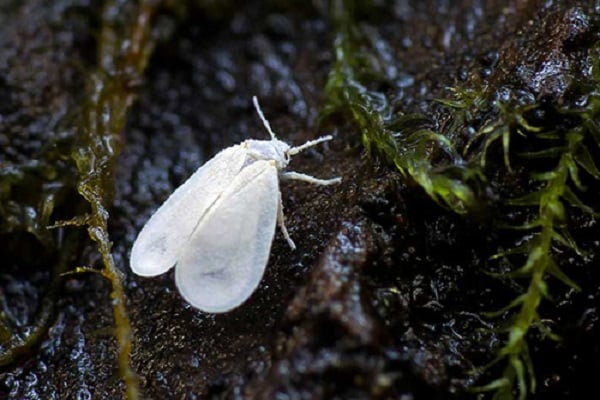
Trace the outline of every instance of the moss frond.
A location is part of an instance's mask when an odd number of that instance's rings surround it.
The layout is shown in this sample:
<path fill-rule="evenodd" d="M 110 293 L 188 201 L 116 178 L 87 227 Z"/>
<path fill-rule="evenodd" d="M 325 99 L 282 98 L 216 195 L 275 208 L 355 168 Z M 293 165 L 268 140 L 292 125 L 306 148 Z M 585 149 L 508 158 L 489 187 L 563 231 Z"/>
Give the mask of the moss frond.
<path fill-rule="evenodd" d="M 500 252 L 491 258 L 525 258 L 520 267 L 508 272 L 490 273 L 490 275 L 504 279 L 527 279 L 526 290 L 501 310 L 486 315 L 497 318 L 509 313 L 511 317 L 507 330 L 507 339 L 492 364 L 505 360 L 506 366 L 502 377 L 473 390 L 478 391 L 495 391 L 495 399 L 513 399 L 515 388 L 519 399 L 525 399 L 528 393 L 534 393 L 536 385 L 534 371 L 527 344 L 527 337 L 531 329 L 537 327 L 546 337 L 559 338 L 540 322 L 539 306 L 543 300 L 551 298 L 546 279 L 554 277 L 573 290 L 580 290 L 580 286 L 562 270 L 555 257 L 557 246 L 570 250 L 581 256 L 585 254 L 568 231 L 570 209 L 578 209 L 595 217 L 599 213 L 579 197 L 586 189 L 587 182 L 600 180 L 600 170 L 591 151 L 595 147 L 600 147 L 600 127 L 597 122 L 600 116 L 600 60 L 596 46 L 592 52 L 593 66 L 592 77 L 594 81 L 584 107 L 544 104 L 531 99 L 523 103 L 513 98 L 501 102 L 493 100 L 487 92 L 478 87 L 453 89 L 454 100 L 438 101 L 454 111 L 451 129 L 467 131 L 474 126 L 480 125 L 469 138 L 462 155 L 478 162 L 485 174 L 492 146 L 500 141 L 505 170 L 514 174 L 513 163 L 526 167 L 520 171 L 526 171 L 529 165 L 541 166 L 530 172 L 531 189 L 515 198 L 502 200 L 506 207 L 530 210 L 528 221 L 519 223 L 499 221 L 496 226 L 506 229 L 527 231 L 519 245 Z M 529 117 L 537 111 L 544 111 L 540 115 L 553 115 L 553 122 L 537 119 L 534 124 Z M 512 144 L 517 140 L 519 151 L 512 151 Z"/>
<path fill-rule="evenodd" d="M 479 173 L 464 162 L 447 137 L 429 128 L 430 122 L 422 115 L 409 114 L 397 116 L 392 106 L 381 92 L 367 89 L 367 82 L 389 82 L 389 78 L 378 66 L 376 44 L 384 42 L 353 21 L 351 2 L 333 2 L 332 17 L 337 30 L 334 43 L 336 59 L 325 87 L 326 102 L 321 113 L 321 120 L 337 115 L 347 117 L 360 131 L 362 143 L 368 154 L 376 156 L 397 168 L 405 177 L 414 181 L 436 202 L 460 214 L 464 214 L 478 206 L 477 196 L 468 181 L 483 178 Z M 445 154 L 446 161 L 436 165 L 432 158 L 439 153 Z"/>
<path fill-rule="evenodd" d="M 115 321 L 115 334 L 120 375 L 125 383 L 126 398 L 130 400 L 139 398 L 137 375 L 130 366 L 130 357 L 132 346 L 132 336 L 129 318 L 125 306 L 126 302 L 121 273 L 117 267 L 111 252 L 112 244 L 108 230 L 109 206 L 112 199 L 113 170 L 119 151 L 120 133 L 125 125 L 127 113 L 135 98 L 135 92 L 130 90 L 132 83 L 140 81 L 154 44 L 151 35 L 153 16 L 156 10 L 156 2 L 143 0 L 131 9 L 132 4 L 107 2 L 103 15 L 98 54 L 99 69 L 90 76 L 88 84 L 88 101 L 82 108 L 78 144 L 72 155 L 80 176 L 77 190 L 89 204 L 91 211 L 85 220 L 89 237 L 97 244 L 103 263 L 102 275 L 110 281 L 112 288 L 111 296 Z"/>
<path fill-rule="evenodd" d="M 489 315 L 493 317 L 509 315 L 506 331 L 507 337 L 492 364 L 506 362 L 502 377 L 474 390 L 495 391 L 495 399 L 526 398 L 527 394 L 535 392 L 536 381 L 527 339 L 532 329 L 537 328 L 544 335 L 552 339 L 559 339 L 540 321 L 539 308 L 542 301 L 552 299 L 547 281 L 552 276 L 574 290 L 580 290 L 579 285 L 563 271 L 556 257 L 556 249 L 561 247 L 580 255 L 584 254 L 570 234 L 568 228 L 571 210 L 578 209 L 594 216 L 599 214 L 580 198 L 590 180 L 600 180 L 600 170 L 589 147 L 590 143 L 600 146 L 600 60 L 594 59 L 592 75 L 596 86 L 590 94 L 586 106 L 574 108 L 539 101 L 533 96 L 518 97 L 514 92 L 500 100 L 488 88 L 474 81 L 469 88 L 452 88 L 454 98 L 437 102 L 450 110 L 451 117 L 443 132 L 436 131 L 428 119 L 421 115 L 398 114 L 380 91 L 369 89 L 368 84 L 386 82 L 387 76 L 376 68 L 376 56 L 360 25 L 352 21 L 352 7 L 332 7 L 332 14 L 336 30 L 335 47 L 336 59 L 329 76 L 325 90 L 327 100 L 321 118 L 341 115 L 360 130 L 362 144 L 367 152 L 393 165 L 407 178 L 419 185 L 428 196 L 440 204 L 460 214 L 473 210 L 481 201 L 474 188 L 484 185 L 486 190 L 493 190 L 488 183 L 487 173 L 504 180 L 506 174 L 526 176 L 527 187 L 513 199 L 500 199 L 502 206 L 516 211 L 527 220 L 515 223 L 500 216 L 496 222 L 496 228 L 525 232 L 515 247 L 500 252 L 491 259 L 510 258 L 518 267 L 511 271 L 490 274 L 499 278 L 525 281 L 523 291 L 503 309 Z M 489 163 L 495 161 L 492 151 L 499 144 L 504 169 L 490 170 Z M 466 144 L 459 153 L 455 147 L 457 137 L 466 132 Z M 337 1 L 334 5 L 347 4 L 352 2 Z M 544 119 L 551 114 L 552 121 Z"/>
<path fill-rule="evenodd" d="M 559 132 L 546 130 L 526 124 L 523 114 L 524 110 L 517 107 L 512 110 L 504 109 L 500 114 L 505 117 L 511 113 L 521 114 L 521 117 L 512 116 L 504 121 L 505 128 L 496 121 L 496 129 L 486 131 L 487 137 L 482 140 L 493 141 L 502 136 L 520 134 L 528 140 L 552 139 L 545 148 L 518 153 L 518 157 L 525 160 L 543 159 L 555 164 L 551 169 L 530 174 L 532 178 L 539 184 L 538 188 L 517 198 L 509 200 L 506 204 L 513 207 L 536 207 L 538 216 L 533 221 L 522 225 L 528 230 L 533 230 L 534 234 L 526 236 L 526 241 L 514 249 L 503 252 L 499 257 L 509 257 L 526 252 L 526 260 L 519 268 L 511 272 L 497 274 L 505 278 L 524 278 L 529 280 L 526 291 L 501 310 L 490 315 L 496 317 L 516 309 L 509 325 L 507 340 L 497 354 L 507 362 L 502 378 L 480 388 L 494 390 L 496 399 L 511 398 L 516 387 L 519 399 L 525 399 L 528 393 L 535 392 L 536 385 L 534 371 L 527 344 L 527 335 L 532 328 L 537 327 L 545 335 L 553 339 L 559 338 L 540 323 L 539 306 L 544 299 L 550 299 L 550 294 L 546 280 L 552 276 L 574 290 L 580 290 L 580 286 L 564 273 L 554 257 L 554 247 L 561 246 L 582 255 L 583 251 L 579 248 L 566 227 L 568 220 L 567 206 L 571 206 L 596 216 L 596 211 L 582 201 L 576 193 L 586 189 L 581 176 L 582 171 L 597 180 L 600 176 L 599 172 L 587 146 L 597 139 L 594 126 L 585 122 L 598 117 L 600 106 L 583 113 L 579 111 L 555 110 L 565 117 L 564 125 L 569 126 L 560 137 Z M 504 145 L 505 152 L 509 149 Z"/>

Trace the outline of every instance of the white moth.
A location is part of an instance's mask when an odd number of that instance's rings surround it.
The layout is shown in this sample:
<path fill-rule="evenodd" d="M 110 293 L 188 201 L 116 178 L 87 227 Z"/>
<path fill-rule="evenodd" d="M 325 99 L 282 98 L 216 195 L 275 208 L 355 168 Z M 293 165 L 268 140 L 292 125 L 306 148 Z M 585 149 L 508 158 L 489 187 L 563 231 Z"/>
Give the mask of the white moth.
<path fill-rule="evenodd" d="M 325 136 L 296 147 L 291 147 L 286 143 L 277 139 L 259 106 L 257 99 L 253 96 L 253 103 L 266 129 L 271 136 L 271 140 L 248 140 L 223 150 L 202 166 L 167 199 L 150 218 L 139 234 L 131 250 L 130 264 L 134 273 L 143 276 L 155 276 L 163 273 L 175 266 L 175 280 L 177 288 L 185 300 L 195 307 L 205 312 L 218 313 L 226 312 L 242 304 L 256 289 L 263 275 L 269 256 L 276 223 L 280 226 L 283 235 L 291 248 L 296 248 L 285 226 L 279 183 L 279 179 L 294 179 L 320 185 L 328 185 L 340 182 L 341 177 L 324 180 L 296 172 L 283 172 L 293 156 L 308 148 L 332 139 L 331 135 Z"/>

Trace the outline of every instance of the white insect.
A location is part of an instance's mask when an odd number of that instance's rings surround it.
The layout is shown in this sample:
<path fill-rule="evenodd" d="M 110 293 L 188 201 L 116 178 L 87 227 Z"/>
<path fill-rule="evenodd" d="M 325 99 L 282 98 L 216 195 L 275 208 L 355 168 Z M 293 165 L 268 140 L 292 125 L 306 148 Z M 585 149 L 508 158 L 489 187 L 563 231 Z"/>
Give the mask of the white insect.
<path fill-rule="evenodd" d="M 252 102 L 272 140 L 248 140 L 223 150 L 202 166 L 168 198 L 143 227 L 132 248 L 130 262 L 133 272 L 142 276 L 155 276 L 163 273 L 175 266 L 175 283 L 185 301 L 204 312 L 219 313 L 226 312 L 242 304 L 256 289 L 263 275 L 269 256 L 276 223 L 280 226 L 283 235 L 292 249 L 296 247 L 285 226 L 279 183 L 279 179 L 294 179 L 320 185 L 328 185 L 341 182 L 341 177 L 324 180 L 296 172 L 283 172 L 293 156 L 308 148 L 332 139 L 332 136 L 325 136 L 296 147 L 291 147 L 286 143 L 277 139 L 261 110 L 255 96 Z"/>

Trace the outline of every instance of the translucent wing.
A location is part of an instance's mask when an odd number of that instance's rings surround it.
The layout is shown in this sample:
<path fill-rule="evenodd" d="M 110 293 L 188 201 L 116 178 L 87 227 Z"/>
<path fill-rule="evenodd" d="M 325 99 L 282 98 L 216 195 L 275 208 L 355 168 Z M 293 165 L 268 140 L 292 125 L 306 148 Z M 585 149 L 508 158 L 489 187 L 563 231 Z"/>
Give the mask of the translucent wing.
<path fill-rule="evenodd" d="M 275 229 L 279 196 L 279 186 L 277 169 L 270 161 L 256 161 L 243 169 L 193 233 L 175 268 L 176 284 L 181 294 L 190 304 L 204 311 L 216 313 L 229 311 L 244 302 L 254 291 L 262 278 L 268 259 Z"/>
<path fill-rule="evenodd" d="M 130 264 L 132 269 L 136 274 L 144 276 L 153 276 L 161 274 L 170 269 L 178 259 L 192 232 L 211 207 L 223 193 L 239 173 L 245 161 L 247 152 L 237 144 L 220 152 L 202 166 L 185 182 L 174 191 L 171 195 L 151 217 L 140 232 L 131 250 Z"/>

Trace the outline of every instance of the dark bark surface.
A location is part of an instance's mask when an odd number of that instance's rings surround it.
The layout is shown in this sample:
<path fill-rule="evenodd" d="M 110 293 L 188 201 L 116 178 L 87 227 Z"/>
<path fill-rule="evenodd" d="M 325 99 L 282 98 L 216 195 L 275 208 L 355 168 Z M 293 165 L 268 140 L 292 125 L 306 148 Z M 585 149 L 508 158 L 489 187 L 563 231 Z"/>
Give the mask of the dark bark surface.
<path fill-rule="evenodd" d="M 344 118 L 318 120 L 322 105 L 328 101 L 323 92 L 335 58 L 335 29 L 326 2 L 206 2 L 157 5 L 152 18 L 152 51 L 139 81 L 131 79 L 119 90 L 137 95 L 126 108 L 124 129 L 114 132 L 115 160 L 110 178 L 108 231 L 115 265 L 122 271 L 132 338 L 131 366 L 139 378 L 140 399 L 244 398 L 343 399 L 422 399 L 475 398 L 469 389 L 501 377 L 505 362 L 481 371 L 507 340 L 503 328 L 510 318 L 486 318 L 485 313 L 503 308 L 526 289 L 527 282 L 499 279 L 487 272 L 508 266 L 489 257 L 514 245 L 524 234 L 499 229 L 493 216 L 506 211 L 494 200 L 532 185 L 526 172 L 538 166 L 521 163 L 513 175 L 490 174 L 492 195 L 485 215 L 459 215 L 436 203 L 394 167 L 364 153 L 359 130 Z M 27 1 L 0 4 L 0 285 L 0 352 L 6 352 L 37 327 L 43 332 L 34 345 L 1 360 L 0 399 L 116 399 L 125 397 L 123 374 L 119 372 L 110 281 L 95 273 L 64 274 L 80 266 L 103 269 L 101 256 L 83 228 L 65 226 L 46 231 L 45 226 L 85 214 L 89 208 L 77 193 L 78 173 L 71 158 L 82 108 L 88 94 L 91 71 L 107 65 L 99 56 L 102 4 L 96 1 Z M 591 49 L 599 41 L 598 2 L 474 1 L 377 1 L 357 8 L 355 23 L 375 39 L 385 82 L 369 81 L 369 89 L 382 94 L 401 114 L 422 113 L 440 130 L 454 117 L 435 100 L 450 97 L 449 87 L 484 87 L 490 93 L 553 105 L 576 104 L 591 77 Z M 267 268 L 258 290 L 243 305 L 226 314 L 205 314 L 184 303 L 173 282 L 173 272 L 151 279 L 134 276 L 128 268 L 129 249 L 146 220 L 179 184 L 219 150 L 250 138 L 269 138 L 250 103 L 255 94 L 279 139 L 295 145 L 332 131 L 335 139 L 295 157 L 289 169 L 323 178 L 342 176 L 342 185 L 321 187 L 298 182 L 281 183 L 287 228 L 299 249 L 291 251 L 278 229 Z M 557 342 L 532 329 L 527 338 L 538 387 L 530 399 L 579 398 L 595 389 L 594 377 L 600 369 L 598 230 L 595 217 L 573 212 L 567 226 L 586 256 L 559 251 L 556 256 L 562 270 L 582 288 L 578 292 L 549 277 L 551 299 L 540 304 L 540 317 L 562 340 Z M 598 210 L 598 183 L 589 178 L 585 201 Z M 449 136 L 459 149 L 471 140 L 464 129 Z M 502 167 L 501 145 L 490 150 Z"/>

